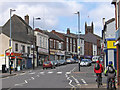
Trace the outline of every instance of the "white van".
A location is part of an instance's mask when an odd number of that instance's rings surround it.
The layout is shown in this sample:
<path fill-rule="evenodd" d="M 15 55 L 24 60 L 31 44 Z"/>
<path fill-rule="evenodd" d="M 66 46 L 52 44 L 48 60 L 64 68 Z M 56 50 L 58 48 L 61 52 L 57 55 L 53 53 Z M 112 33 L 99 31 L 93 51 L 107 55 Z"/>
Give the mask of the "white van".
<path fill-rule="evenodd" d="M 100 59 L 98 58 L 101 56 L 93 56 L 92 58 L 92 62 L 95 62 Z"/>

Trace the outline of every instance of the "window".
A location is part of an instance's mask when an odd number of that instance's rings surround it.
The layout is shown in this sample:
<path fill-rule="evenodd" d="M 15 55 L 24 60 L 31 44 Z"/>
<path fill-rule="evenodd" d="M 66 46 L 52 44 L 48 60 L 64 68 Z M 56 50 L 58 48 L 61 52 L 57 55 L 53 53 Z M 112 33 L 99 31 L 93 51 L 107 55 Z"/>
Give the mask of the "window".
<path fill-rule="evenodd" d="M 55 45 L 56 41 L 54 39 L 54 48 L 55 50 Z"/>
<path fill-rule="evenodd" d="M 80 53 L 82 54 L 82 46 L 80 49 Z"/>
<path fill-rule="evenodd" d="M 45 40 L 43 36 L 43 46 L 44 48 L 45 46 L 45 41 L 44 40 Z"/>
<path fill-rule="evenodd" d="M 15 43 L 15 51 L 18 51 L 18 45 L 19 44 Z"/>
<path fill-rule="evenodd" d="M 75 39 L 73 39 L 73 44 L 75 44 Z"/>
<path fill-rule="evenodd" d="M 53 48 L 53 40 L 50 39 L 50 48 Z"/>
<path fill-rule="evenodd" d="M 40 38 L 40 46 L 41 48 L 42 41 L 41 40 L 41 36 Z"/>
<path fill-rule="evenodd" d="M 72 53 L 72 44 L 70 44 L 70 50 Z"/>
<path fill-rule="evenodd" d="M 21 45 L 22 49 L 23 54 L 25 51 L 25 46 L 23 45 Z"/>
<path fill-rule="evenodd" d="M 30 47 L 28 45 L 27 49 L 27 53 L 30 54 Z"/>
<path fill-rule="evenodd" d="M 68 52 L 68 43 L 66 43 L 67 50 Z"/>
<path fill-rule="evenodd" d="M 46 41 L 46 49 L 47 47 L 47 37 L 45 43 Z"/>
<path fill-rule="evenodd" d="M 61 49 L 61 42 L 59 42 L 59 49 Z"/>
<path fill-rule="evenodd" d="M 72 38 L 70 38 L 70 43 L 72 43 Z"/>
<path fill-rule="evenodd" d="M 82 45 L 82 41 L 83 41 L 81 38 L 81 43 Z"/>

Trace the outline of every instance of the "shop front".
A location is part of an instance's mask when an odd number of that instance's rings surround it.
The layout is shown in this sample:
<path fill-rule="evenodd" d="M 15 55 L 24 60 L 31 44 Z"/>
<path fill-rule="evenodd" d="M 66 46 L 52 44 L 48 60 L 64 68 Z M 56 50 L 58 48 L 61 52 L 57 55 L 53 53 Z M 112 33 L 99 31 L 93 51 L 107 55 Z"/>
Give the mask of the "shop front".
<path fill-rule="evenodd" d="M 38 49 L 38 62 L 37 60 L 38 64 L 36 65 L 41 66 L 42 65 L 44 61 L 48 61 L 48 50 L 47 49 L 39 48 Z"/>
<path fill-rule="evenodd" d="M 65 59 L 70 58 L 72 58 L 72 53 L 70 52 L 65 52 Z"/>
<path fill-rule="evenodd" d="M 65 51 L 58 50 L 56 54 L 58 58 L 57 60 L 64 59 L 65 59 Z"/>

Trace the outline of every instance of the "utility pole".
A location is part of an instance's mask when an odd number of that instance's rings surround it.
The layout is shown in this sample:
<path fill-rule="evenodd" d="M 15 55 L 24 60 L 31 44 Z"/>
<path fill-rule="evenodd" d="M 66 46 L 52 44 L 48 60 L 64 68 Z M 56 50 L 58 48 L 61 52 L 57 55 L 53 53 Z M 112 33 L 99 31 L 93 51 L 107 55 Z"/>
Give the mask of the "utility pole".
<path fill-rule="evenodd" d="M 35 69 L 35 62 L 34 58 L 35 58 L 34 54 L 35 48 L 35 43 L 34 30 L 34 20 L 37 19 L 35 20 L 40 20 L 42 18 L 34 18 L 33 16 L 33 69 Z"/>
<path fill-rule="evenodd" d="M 78 51 L 79 49 L 78 53 L 79 63 L 78 61 L 79 70 L 80 72 L 80 32 L 81 34 L 80 27 L 80 12 L 79 11 L 76 13 L 74 14 L 78 14 Z"/>
<path fill-rule="evenodd" d="M 11 42 L 11 15 L 13 11 L 17 11 L 16 10 L 10 9 L 10 38 L 9 47 L 10 49 L 12 47 Z M 11 63 L 12 65 L 11 60 L 11 49 L 10 50 L 10 54 L 9 63 L 10 73 L 11 75 Z"/>

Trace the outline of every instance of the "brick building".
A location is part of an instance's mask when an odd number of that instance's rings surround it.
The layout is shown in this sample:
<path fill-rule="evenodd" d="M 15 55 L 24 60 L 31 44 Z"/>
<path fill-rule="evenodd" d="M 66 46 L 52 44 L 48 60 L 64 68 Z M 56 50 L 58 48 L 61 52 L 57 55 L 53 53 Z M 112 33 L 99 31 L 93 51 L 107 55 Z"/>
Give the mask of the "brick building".
<path fill-rule="evenodd" d="M 92 56 L 99 56 L 101 53 L 101 37 L 94 34 L 94 25 L 92 21 L 91 26 L 88 26 L 86 22 L 85 23 L 85 29 L 84 42 L 85 40 L 84 49 L 84 54 L 85 58 L 92 58 Z"/>

